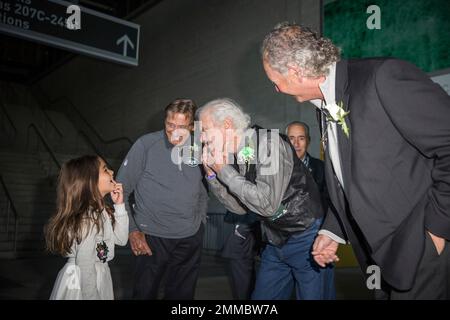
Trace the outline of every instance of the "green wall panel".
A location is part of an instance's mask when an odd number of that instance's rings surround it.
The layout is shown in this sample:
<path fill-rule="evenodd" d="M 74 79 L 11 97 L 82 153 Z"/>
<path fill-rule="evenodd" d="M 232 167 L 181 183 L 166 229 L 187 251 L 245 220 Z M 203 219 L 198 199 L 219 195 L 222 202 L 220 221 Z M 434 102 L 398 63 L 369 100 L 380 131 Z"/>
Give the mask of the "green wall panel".
<path fill-rule="evenodd" d="M 324 12 L 324 35 L 334 41 L 342 50 L 343 57 L 350 58 L 390 56 L 408 60 L 427 72 L 438 70 L 450 67 L 450 0 L 380 0 L 376 1 L 358 0 L 338 0 L 333 2 L 325 1 Z M 370 5 L 378 5 L 381 10 L 381 29 L 367 29 L 366 22 L 371 15 L 365 12 Z"/>

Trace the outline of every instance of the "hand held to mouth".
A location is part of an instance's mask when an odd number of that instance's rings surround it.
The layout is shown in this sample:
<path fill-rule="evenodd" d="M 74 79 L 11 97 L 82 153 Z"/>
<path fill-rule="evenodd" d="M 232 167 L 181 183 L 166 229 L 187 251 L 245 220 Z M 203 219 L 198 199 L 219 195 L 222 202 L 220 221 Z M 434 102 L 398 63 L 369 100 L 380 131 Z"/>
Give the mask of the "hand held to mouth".
<path fill-rule="evenodd" d="M 217 158 L 213 148 L 211 150 L 207 144 L 205 144 L 202 151 L 202 162 L 206 172 L 208 176 L 209 175 L 220 172 L 226 163 L 226 157 L 225 153 L 221 158 L 220 155 L 219 153 Z"/>
<path fill-rule="evenodd" d="M 111 179 L 111 182 L 115 184 L 114 190 L 110 193 L 112 200 L 114 203 L 115 204 L 122 204 L 123 202 L 123 186 L 121 183 L 117 183 L 114 179 Z"/>

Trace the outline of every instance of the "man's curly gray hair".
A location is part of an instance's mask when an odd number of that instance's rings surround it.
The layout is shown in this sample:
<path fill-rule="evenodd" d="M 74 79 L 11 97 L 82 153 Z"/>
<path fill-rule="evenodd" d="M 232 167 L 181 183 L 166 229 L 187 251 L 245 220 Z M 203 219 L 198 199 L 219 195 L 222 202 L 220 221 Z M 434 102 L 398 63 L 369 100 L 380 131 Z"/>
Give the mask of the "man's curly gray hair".
<path fill-rule="evenodd" d="M 267 62 L 271 68 L 280 73 L 286 76 L 289 67 L 298 67 L 301 71 L 301 76 L 312 77 L 316 77 L 328 75 L 330 65 L 340 60 L 340 49 L 333 44 L 329 39 L 320 36 L 309 28 L 292 23 L 284 22 L 277 25 L 265 38 L 262 45 L 261 50 L 263 61 Z"/>
<path fill-rule="evenodd" d="M 248 128 L 251 120 L 250 116 L 244 112 L 237 102 L 229 98 L 220 98 L 209 102 L 197 110 L 197 119 L 200 119 L 200 117 L 203 113 L 208 112 L 214 122 L 218 124 L 222 123 L 226 118 L 230 118 L 233 123 L 234 128 L 240 130 L 244 130 Z"/>

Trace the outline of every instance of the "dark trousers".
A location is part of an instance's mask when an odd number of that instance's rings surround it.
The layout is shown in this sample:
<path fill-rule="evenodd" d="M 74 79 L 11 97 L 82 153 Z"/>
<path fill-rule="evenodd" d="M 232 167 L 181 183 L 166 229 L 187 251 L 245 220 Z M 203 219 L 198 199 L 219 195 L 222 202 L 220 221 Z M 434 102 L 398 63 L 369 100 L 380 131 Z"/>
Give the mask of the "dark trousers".
<path fill-rule="evenodd" d="M 137 256 L 136 260 L 135 279 L 133 297 L 135 299 L 157 299 L 159 286 L 164 274 L 167 275 L 165 284 L 164 299 L 173 300 L 190 300 L 194 298 L 200 263 L 204 230 L 203 223 L 194 236 L 180 239 L 169 239 L 146 235 L 146 239 L 153 253 L 151 256 Z"/>
<path fill-rule="evenodd" d="M 222 253 L 222 257 L 228 258 L 228 263 L 233 299 L 238 300 L 249 300 L 254 287 L 256 277 L 255 262 L 255 258 L 258 253 L 259 241 L 258 232 L 260 227 L 258 222 L 251 225 L 247 224 L 236 224 L 233 233 L 229 235 L 226 241 Z"/>
<path fill-rule="evenodd" d="M 450 289 L 449 284 L 450 280 L 450 253 L 449 242 L 447 241 L 443 250 L 439 255 L 430 235 L 426 232 L 425 250 L 421 259 L 413 286 L 409 291 L 398 291 L 383 283 L 381 290 L 376 290 L 375 298 L 381 300 L 385 299 L 398 300 L 441 300 L 450 299 Z"/>
<path fill-rule="evenodd" d="M 249 300 L 254 287 L 256 276 L 255 264 L 255 260 L 253 259 L 236 260 L 238 259 L 230 259 L 229 264 L 229 271 L 231 276 L 232 288 L 233 299 L 238 300 Z"/>
<path fill-rule="evenodd" d="M 443 252 L 439 255 L 435 246 L 428 232 L 424 231 L 425 243 L 425 247 L 412 288 L 406 291 L 399 291 L 392 287 L 383 280 L 382 269 L 381 272 L 381 289 L 374 289 L 374 297 L 378 300 L 427 300 L 450 299 L 450 252 L 449 243 L 447 240 Z M 366 270 L 368 266 L 377 264 L 373 261 L 368 253 L 368 244 L 366 244 L 362 233 L 350 216 L 346 222 L 345 220 L 347 234 L 352 245 L 355 254 L 365 277 L 367 277 Z M 409 267 L 405 264 L 405 268 Z"/>

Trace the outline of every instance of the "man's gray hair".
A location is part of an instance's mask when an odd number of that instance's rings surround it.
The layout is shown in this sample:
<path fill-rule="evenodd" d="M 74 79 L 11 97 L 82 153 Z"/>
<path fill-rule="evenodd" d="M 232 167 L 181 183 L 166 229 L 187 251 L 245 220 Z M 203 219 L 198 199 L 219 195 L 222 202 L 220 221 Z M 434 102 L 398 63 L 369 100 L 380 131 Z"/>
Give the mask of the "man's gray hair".
<path fill-rule="evenodd" d="M 321 37 L 309 28 L 292 23 L 284 22 L 277 25 L 265 38 L 261 47 L 261 53 L 263 61 L 267 62 L 271 68 L 285 76 L 290 67 L 298 67 L 301 71 L 301 75 L 307 77 L 318 77 L 328 75 L 329 67 L 335 62 L 340 61 L 340 49 L 333 44 L 330 39 Z"/>
<path fill-rule="evenodd" d="M 233 123 L 234 127 L 239 130 L 244 130 L 248 128 L 251 120 L 250 116 L 244 112 L 237 102 L 231 99 L 227 98 L 221 98 L 219 99 L 213 100 L 205 104 L 205 105 L 198 109 L 197 114 L 197 119 L 200 119 L 201 114 L 205 112 L 209 113 L 212 120 L 216 123 L 222 123 L 226 118 L 230 118 Z"/>
<path fill-rule="evenodd" d="M 302 126 L 304 128 L 306 137 L 309 141 L 311 140 L 310 135 L 310 131 L 309 127 L 306 123 L 299 121 L 292 121 L 286 126 L 285 130 L 285 134 L 288 135 L 288 130 L 291 126 L 295 125 Z"/>

